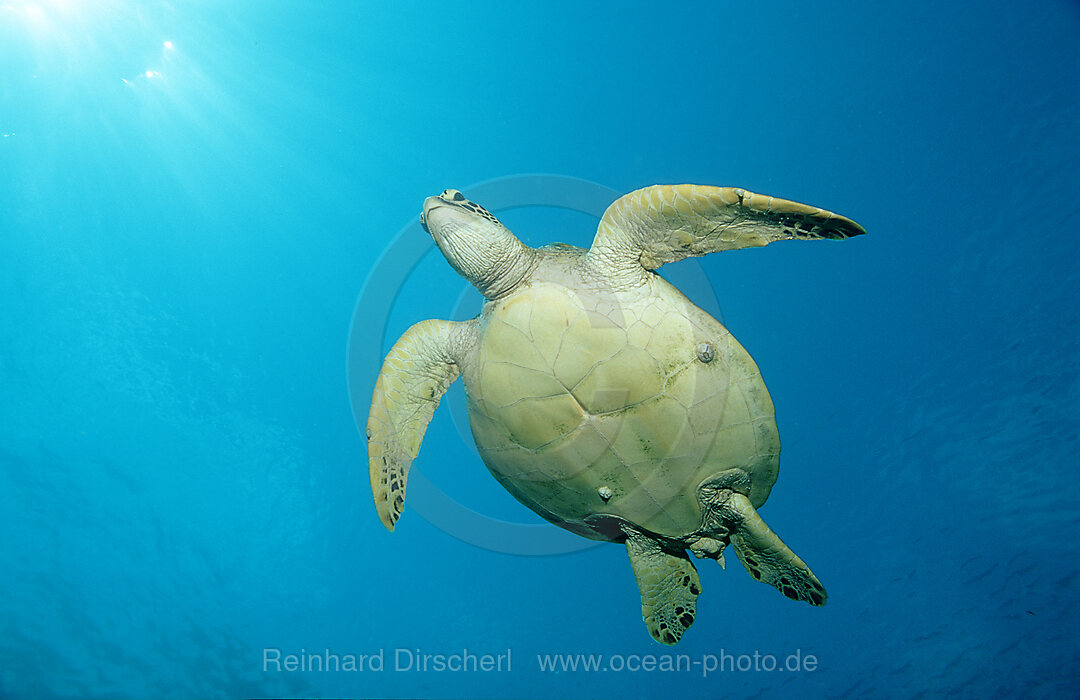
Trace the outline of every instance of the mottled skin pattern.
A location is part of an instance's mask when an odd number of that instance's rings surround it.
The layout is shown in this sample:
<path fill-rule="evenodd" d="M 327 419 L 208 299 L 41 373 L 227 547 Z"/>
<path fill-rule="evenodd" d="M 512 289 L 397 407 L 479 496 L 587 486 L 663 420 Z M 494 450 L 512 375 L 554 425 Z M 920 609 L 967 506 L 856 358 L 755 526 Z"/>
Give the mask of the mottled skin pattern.
<path fill-rule="evenodd" d="M 377 383 L 368 424 L 370 474 L 377 510 L 390 530 L 402 512 L 407 471 L 440 398 L 459 373 L 464 377 L 472 432 L 484 463 L 508 491 L 543 517 L 586 537 L 624 543 L 641 592 L 643 617 L 653 638 L 673 645 L 693 621 L 701 583 L 686 551 L 724 563 L 723 550 L 730 544 L 749 573 L 794 599 L 822 606 L 828 597 L 814 574 L 766 525 L 755 510 L 764 504 L 777 477 L 780 446 L 773 405 L 754 361 L 728 331 L 651 270 L 686 257 L 789 239 L 846 238 L 864 232 L 855 222 L 823 210 L 738 189 L 684 185 L 648 187 L 618 199 L 605 213 L 590 251 L 558 244 L 537 249 L 525 247 L 488 212 L 453 190 L 425 201 L 424 222 L 450 263 L 488 298 L 480 316 L 468 322 L 424 321 L 411 328 L 391 350 Z"/>

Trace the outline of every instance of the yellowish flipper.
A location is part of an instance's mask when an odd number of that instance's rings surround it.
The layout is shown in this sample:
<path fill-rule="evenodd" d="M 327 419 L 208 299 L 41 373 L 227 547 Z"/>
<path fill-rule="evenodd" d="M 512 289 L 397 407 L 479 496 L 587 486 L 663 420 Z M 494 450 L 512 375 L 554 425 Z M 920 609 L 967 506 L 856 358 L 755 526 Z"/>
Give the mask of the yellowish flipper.
<path fill-rule="evenodd" d="M 634 259 L 647 269 L 655 269 L 664 264 L 713 252 L 765 245 L 776 240 L 844 239 L 866 233 L 864 229 L 852 220 L 826 210 L 737 188 L 688 185 L 651 185 L 617 199 L 603 214 L 592 248 L 593 254 L 604 260 Z"/>
<path fill-rule="evenodd" d="M 455 359 L 464 330 L 469 324 L 438 320 L 426 320 L 411 327 L 395 344 L 386 358 L 375 387 L 367 426 L 369 473 L 375 505 L 380 518 L 386 528 L 392 531 L 403 510 L 407 476 L 412 460 L 417 456 L 425 431 L 442 396 L 460 373 Z"/>
<path fill-rule="evenodd" d="M 676 644 L 693 622 L 696 612 L 696 600 L 701 591 L 700 583 L 695 567 L 683 550 L 677 552 L 663 548 L 657 541 L 629 528 L 624 528 L 627 535 L 625 544 L 633 571 L 636 577 L 642 601 L 642 616 L 651 635 L 656 641 L 668 645 Z"/>
<path fill-rule="evenodd" d="M 827 595 L 823 586 L 806 564 L 768 527 L 745 495 L 729 490 L 722 490 L 720 498 L 728 497 L 718 511 L 730 530 L 730 541 L 739 559 L 752 577 L 773 586 L 790 599 L 803 601 L 816 606 L 823 606 L 827 600 Z"/>

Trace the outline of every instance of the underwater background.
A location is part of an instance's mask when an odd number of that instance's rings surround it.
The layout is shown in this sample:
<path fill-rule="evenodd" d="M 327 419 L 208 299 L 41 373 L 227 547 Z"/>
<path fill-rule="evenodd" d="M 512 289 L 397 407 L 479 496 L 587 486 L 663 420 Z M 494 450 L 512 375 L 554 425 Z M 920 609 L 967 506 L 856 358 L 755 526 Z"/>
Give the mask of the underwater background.
<path fill-rule="evenodd" d="M 1075 697 L 1080 690 L 1080 571 L 1078 198 L 1080 175 L 1080 8 L 1076 2 L 826 3 L 433 3 L 0 0 L 0 696 L 17 698 L 431 697 L 535 698 L 720 697 Z M 527 243 L 589 243 L 607 193 L 675 182 L 738 186 L 827 208 L 862 223 L 869 235 L 840 243 L 787 242 L 670 265 L 660 270 L 726 324 L 759 364 L 775 402 L 783 449 L 780 478 L 761 514 L 823 580 L 831 599 L 821 610 L 790 602 L 740 569 L 702 562 L 698 619 L 676 648 L 650 640 L 624 548 L 577 539 L 545 524 L 502 489 L 480 464 L 461 418 L 462 388 L 456 384 L 429 428 L 397 532 L 385 532 L 371 502 L 361 421 L 383 353 L 412 322 L 474 315 L 481 299 L 450 268 L 415 224 L 424 197 L 455 187 L 489 207 Z M 509 671 L 397 669 L 397 660 L 468 653 L 509 656 Z M 267 668 L 268 653 L 367 656 L 358 672 Z M 641 669 L 647 655 L 737 659 L 721 671 Z M 599 655 L 608 670 L 541 669 L 543 654 Z M 816 660 L 793 671 L 733 668 L 755 654 Z"/>

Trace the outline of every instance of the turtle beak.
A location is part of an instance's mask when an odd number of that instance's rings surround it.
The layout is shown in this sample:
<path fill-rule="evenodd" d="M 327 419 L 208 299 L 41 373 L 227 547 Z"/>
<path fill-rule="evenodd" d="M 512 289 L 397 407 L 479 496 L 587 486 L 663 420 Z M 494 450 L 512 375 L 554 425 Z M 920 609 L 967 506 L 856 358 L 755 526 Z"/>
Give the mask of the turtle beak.
<path fill-rule="evenodd" d="M 438 197 L 429 197 L 425 199 L 422 211 L 420 215 L 420 223 L 425 232 L 431 235 L 431 232 L 428 226 L 428 220 L 430 211 L 438 205 Z"/>
<path fill-rule="evenodd" d="M 423 229 L 430 235 L 431 232 L 428 226 L 428 221 L 432 210 L 441 206 L 446 206 L 446 202 L 439 196 L 430 196 L 425 199 L 422 212 L 420 218 L 420 222 Z"/>

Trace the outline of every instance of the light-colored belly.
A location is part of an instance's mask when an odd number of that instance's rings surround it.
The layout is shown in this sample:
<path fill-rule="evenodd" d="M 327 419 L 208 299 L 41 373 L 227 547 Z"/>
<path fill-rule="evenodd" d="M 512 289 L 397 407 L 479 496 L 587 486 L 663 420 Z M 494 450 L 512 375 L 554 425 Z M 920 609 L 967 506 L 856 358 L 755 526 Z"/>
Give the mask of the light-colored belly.
<path fill-rule="evenodd" d="M 515 496 L 552 522 L 578 524 L 592 514 L 613 514 L 663 536 L 679 537 L 697 529 L 701 517 L 696 495 L 697 485 L 711 475 L 734 467 L 761 474 L 771 488 L 779 449 L 771 401 L 751 358 L 721 325 L 667 287 L 623 295 L 576 292 L 557 285 L 538 284 L 490 307 L 485 314 L 485 327 L 475 360 L 465 377 L 472 431 L 482 458 L 495 477 Z"/>

